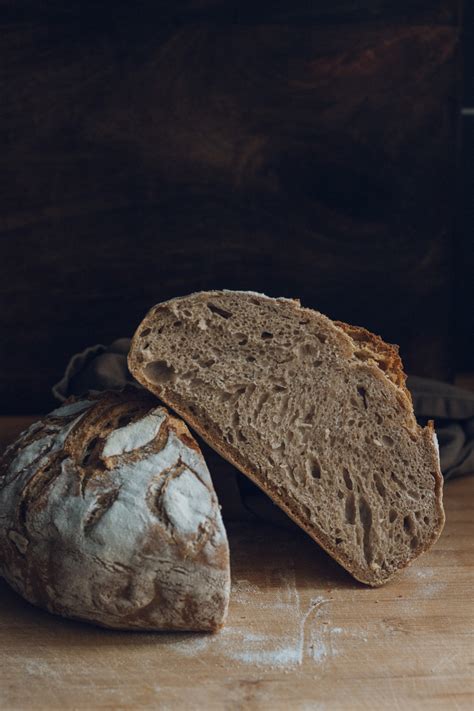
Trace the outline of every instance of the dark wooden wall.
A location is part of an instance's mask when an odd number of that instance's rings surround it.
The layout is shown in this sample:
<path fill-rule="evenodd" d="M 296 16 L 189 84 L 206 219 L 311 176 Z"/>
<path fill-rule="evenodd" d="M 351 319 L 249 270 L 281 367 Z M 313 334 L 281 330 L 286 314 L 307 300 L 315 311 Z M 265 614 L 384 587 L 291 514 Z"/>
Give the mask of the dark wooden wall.
<path fill-rule="evenodd" d="M 456 196 L 456 147 L 459 118 L 459 15 L 454 0 L 297 2 L 93 2 L 1 2 L 0 127 L 2 133 L 0 222 L 0 407 L 3 412 L 40 411 L 50 406 L 49 387 L 59 377 L 70 354 L 90 344 L 131 334 L 146 310 L 158 300 L 208 287 L 252 289 L 275 295 L 301 296 L 303 303 L 337 318 L 365 325 L 400 345 L 409 371 L 448 378 L 453 370 L 454 249 L 453 232 Z"/>
<path fill-rule="evenodd" d="M 460 156 L 461 197 L 462 201 L 456 232 L 456 262 L 457 286 L 455 291 L 456 313 L 456 326 L 459 337 L 456 341 L 457 348 L 456 363 L 458 370 L 470 372 L 474 372 L 474 2 L 465 2 L 462 42 L 463 52 L 463 106 L 462 129 L 462 150 Z"/>

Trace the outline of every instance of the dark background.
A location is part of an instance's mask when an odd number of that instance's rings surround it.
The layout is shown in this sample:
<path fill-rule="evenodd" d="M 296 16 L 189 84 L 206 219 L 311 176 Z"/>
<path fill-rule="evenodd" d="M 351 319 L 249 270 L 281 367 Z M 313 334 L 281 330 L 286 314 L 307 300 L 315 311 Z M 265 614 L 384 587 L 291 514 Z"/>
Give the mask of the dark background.
<path fill-rule="evenodd" d="M 0 65 L 2 154 L 0 222 L 0 408 L 2 413 L 41 412 L 51 407 L 50 386 L 59 378 L 70 355 L 88 345 L 131 334 L 148 308 L 162 299 L 210 287 L 252 289 L 273 295 L 300 296 L 303 303 L 336 318 L 363 325 L 399 344 L 408 372 L 447 379 L 473 368 L 473 179 L 474 131 L 473 7 L 467 5 L 463 24 L 457 0 L 337 0 L 333 2 L 229 2 L 205 0 L 174 2 L 28 2 L 0 0 Z M 461 29 L 463 25 L 466 70 L 462 82 Z"/>

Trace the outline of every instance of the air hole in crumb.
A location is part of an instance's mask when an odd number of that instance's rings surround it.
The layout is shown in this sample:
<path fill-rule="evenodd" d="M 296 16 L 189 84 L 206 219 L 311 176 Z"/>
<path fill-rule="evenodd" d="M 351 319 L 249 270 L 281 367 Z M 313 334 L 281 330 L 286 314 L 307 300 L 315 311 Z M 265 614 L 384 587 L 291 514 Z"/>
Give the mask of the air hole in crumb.
<path fill-rule="evenodd" d="M 357 391 L 358 395 L 362 398 L 365 409 L 368 409 L 367 398 L 367 393 L 366 389 L 362 386 L 357 386 Z"/>
<path fill-rule="evenodd" d="M 391 478 L 399 487 L 405 491 L 407 490 L 406 487 L 405 483 L 397 476 L 395 472 L 392 472 L 391 474 Z"/>
<path fill-rule="evenodd" d="M 386 489 L 380 476 L 377 472 L 374 475 L 374 482 L 377 490 L 379 494 L 382 498 L 385 498 L 386 494 Z"/>
<path fill-rule="evenodd" d="M 260 397 L 255 408 L 255 417 L 257 417 L 260 413 L 264 405 L 267 401 L 269 397 L 268 393 L 264 392 Z"/>
<path fill-rule="evenodd" d="M 157 385 L 174 381 L 176 374 L 174 368 L 165 361 L 161 360 L 148 363 L 144 368 L 146 377 L 153 383 Z"/>
<path fill-rule="evenodd" d="M 391 447 L 394 445 L 394 441 L 391 437 L 387 435 L 383 435 L 382 438 L 383 443 L 387 446 Z"/>
<path fill-rule="evenodd" d="M 316 367 L 320 367 L 322 365 L 323 361 L 321 360 L 316 360 L 313 362 L 313 366 Z"/>
<path fill-rule="evenodd" d="M 289 395 L 285 395 L 282 399 L 280 405 L 280 409 L 283 415 L 287 412 L 289 400 Z"/>
<path fill-rule="evenodd" d="M 273 334 L 267 331 L 263 331 L 261 334 L 261 338 L 264 340 L 269 340 L 273 339 Z"/>
<path fill-rule="evenodd" d="M 343 469 L 343 476 L 346 487 L 350 490 L 354 489 L 353 488 L 353 484 L 349 471 L 345 466 Z"/>
<path fill-rule="evenodd" d="M 321 467 L 319 462 L 317 458 L 312 454 L 306 461 L 306 468 L 309 475 L 316 479 L 321 479 Z"/>
<path fill-rule="evenodd" d="M 238 340 L 238 345 L 243 346 L 247 344 L 248 343 L 248 339 L 246 335 L 242 333 L 235 333 L 236 337 Z"/>
<path fill-rule="evenodd" d="M 343 539 L 341 538 L 335 538 L 335 541 L 336 545 L 340 545 L 343 541 Z"/>
<path fill-rule="evenodd" d="M 375 413 L 375 417 L 376 421 L 378 424 L 382 424 L 383 420 L 383 419 L 379 413 Z"/>
<path fill-rule="evenodd" d="M 413 519 L 411 515 L 408 515 L 404 517 L 403 522 L 403 527 L 406 533 L 412 535 L 416 532 L 416 528 Z"/>
<path fill-rule="evenodd" d="M 316 333 L 315 335 L 318 340 L 322 343 L 326 343 L 327 339 L 327 336 L 323 334 L 320 334 Z"/>
<path fill-rule="evenodd" d="M 174 327 L 180 327 L 182 325 L 182 321 L 178 320 L 179 321 L 175 321 L 173 324 Z"/>
<path fill-rule="evenodd" d="M 345 508 L 345 517 L 348 524 L 354 525 L 355 523 L 356 510 L 355 507 L 355 498 L 353 493 L 351 493 L 346 497 Z"/>
<path fill-rule="evenodd" d="M 354 425 L 355 421 L 355 420 L 351 418 L 347 421 L 347 425 L 350 427 Z"/>
<path fill-rule="evenodd" d="M 411 539 L 410 544 L 411 549 L 414 550 L 418 547 L 419 543 L 419 540 L 417 536 L 413 536 Z"/>
<path fill-rule="evenodd" d="M 232 313 L 208 301 L 207 305 L 208 309 L 213 313 L 223 318 L 228 319 L 232 317 Z"/>
<path fill-rule="evenodd" d="M 424 516 L 423 519 L 423 520 L 426 525 L 429 524 L 430 520 L 428 516 Z"/>
<path fill-rule="evenodd" d="M 146 328 L 142 330 L 140 334 L 140 337 L 145 337 L 151 332 L 151 328 Z"/>
<path fill-rule="evenodd" d="M 216 360 L 214 359 L 209 359 L 200 362 L 200 365 L 205 368 L 209 368 L 216 363 Z"/>
<path fill-rule="evenodd" d="M 364 529 L 363 538 L 363 546 L 365 559 L 369 563 L 372 561 L 373 555 L 370 539 L 370 531 L 372 524 L 372 512 L 369 504 L 364 497 L 361 497 L 359 504 L 359 517 Z"/>
<path fill-rule="evenodd" d="M 248 357 L 247 355 L 246 361 L 249 362 L 255 362 L 256 358 L 253 356 L 249 355 Z"/>
<path fill-rule="evenodd" d="M 390 509 L 389 516 L 389 522 L 392 523 L 397 519 L 397 513 L 394 509 Z"/>
<path fill-rule="evenodd" d="M 339 489 L 337 493 L 339 499 L 343 499 L 344 497 L 344 493 L 343 491 Z"/>

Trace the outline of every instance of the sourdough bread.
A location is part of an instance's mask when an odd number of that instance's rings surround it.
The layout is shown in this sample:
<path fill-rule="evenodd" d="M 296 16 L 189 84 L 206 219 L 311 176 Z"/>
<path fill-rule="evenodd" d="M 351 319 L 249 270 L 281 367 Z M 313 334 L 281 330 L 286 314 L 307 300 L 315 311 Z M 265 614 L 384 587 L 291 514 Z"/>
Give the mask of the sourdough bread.
<path fill-rule="evenodd" d="M 122 393 L 109 392 L 63 405 L 25 431 L 0 459 L 0 572 L 10 585 L 30 602 L 58 614 L 113 628 L 163 630 L 217 630 L 223 623 L 227 611 L 230 583 L 228 544 L 217 501 L 203 456 L 184 424 L 157 405 L 154 397 L 133 387 Z"/>
<path fill-rule="evenodd" d="M 136 331 L 129 356 L 129 368 L 137 380 L 181 415 L 206 441 L 263 489 L 279 506 L 357 579 L 372 586 L 383 584 L 435 542 L 443 528 L 442 483 L 436 437 L 431 423 L 423 429 L 417 425 L 397 348 L 364 329 L 333 321 L 315 311 L 301 307 L 297 300 L 275 299 L 251 292 L 212 291 L 194 294 L 154 306 Z"/>

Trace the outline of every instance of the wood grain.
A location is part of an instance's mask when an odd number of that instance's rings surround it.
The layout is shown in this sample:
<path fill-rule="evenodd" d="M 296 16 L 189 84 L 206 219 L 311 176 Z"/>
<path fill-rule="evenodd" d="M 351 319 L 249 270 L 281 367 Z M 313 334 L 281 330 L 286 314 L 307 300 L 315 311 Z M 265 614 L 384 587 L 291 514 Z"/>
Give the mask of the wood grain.
<path fill-rule="evenodd" d="M 162 299 L 205 288 L 242 288 L 295 297 L 335 318 L 365 325 L 400 345 L 408 368 L 421 375 L 449 376 L 452 363 L 452 227 L 457 113 L 458 18 L 455 1 L 404 3 L 338 1 L 328 16 L 326 4 L 276 3 L 273 10 L 256 11 L 257 3 L 244 3 L 241 22 L 233 22 L 236 3 L 178 2 L 175 21 L 170 22 L 169 3 L 140 3 L 140 13 L 124 2 L 118 3 L 113 17 L 103 2 L 88 14 L 88 3 L 7 3 L 2 35 L 0 129 L 5 134 L 0 191 L 0 328 L 9 336 L 0 344 L 0 407 L 4 413 L 47 410 L 52 405 L 49 390 L 72 353 L 89 345 L 132 333 L 148 308 Z"/>
<path fill-rule="evenodd" d="M 0 707 L 14 711 L 49 709 L 174 709 L 278 710 L 399 709 L 422 710 L 471 709 L 474 699 L 472 678 L 474 603 L 473 596 L 474 478 L 451 481 L 445 488 L 446 528 L 434 549 L 414 563 L 397 580 L 380 589 L 369 589 L 357 583 L 295 526 L 287 529 L 246 523 L 228 524 L 232 558 L 233 591 L 226 629 L 217 635 L 127 634 L 108 631 L 62 619 L 33 608 L 0 582 Z M 14 423 L 1 419 L 0 441 L 13 436 Z"/>

